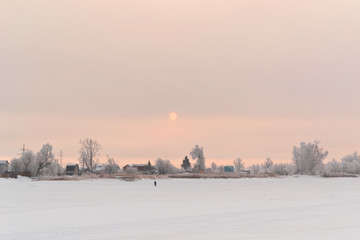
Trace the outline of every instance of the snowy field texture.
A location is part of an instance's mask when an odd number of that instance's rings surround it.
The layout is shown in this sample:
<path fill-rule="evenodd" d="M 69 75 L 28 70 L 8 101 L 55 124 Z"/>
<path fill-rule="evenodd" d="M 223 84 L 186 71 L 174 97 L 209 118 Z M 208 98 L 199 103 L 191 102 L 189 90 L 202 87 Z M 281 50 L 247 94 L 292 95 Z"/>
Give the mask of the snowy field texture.
<path fill-rule="evenodd" d="M 188 240 L 197 239 L 201 240 L 210 239 L 222 240 L 227 239 L 337 239 L 360 239 L 360 178 L 334 178 L 330 179 L 301 176 L 297 177 L 254 179 L 158 179 L 158 186 L 154 188 L 152 180 L 129 182 L 107 179 L 76 181 L 32 181 L 26 178 L 14 179 L 0 179 L 0 213 L 0 239 L 55 240 L 79 239 L 83 240 L 150 239 L 184 239 Z"/>

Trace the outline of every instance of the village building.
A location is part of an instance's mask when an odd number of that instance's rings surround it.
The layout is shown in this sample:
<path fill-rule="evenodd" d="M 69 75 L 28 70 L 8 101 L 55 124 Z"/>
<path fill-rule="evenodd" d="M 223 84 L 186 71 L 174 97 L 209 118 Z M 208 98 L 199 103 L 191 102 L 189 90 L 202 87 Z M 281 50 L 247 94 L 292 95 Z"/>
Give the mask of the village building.
<path fill-rule="evenodd" d="M 7 160 L 0 160 L 0 173 L 1 175 L 8 171 L 8 167 L 9 163 Z"/>
<path fill-rule="evenodd" d="M 79 175 L 79 165 L 77 164 L 67 164 L 66 167 L 65 174 L 68 175 Z"/>
<path fill-rule="evenodd" d="M 128 164 L 124 166 L 123 169 L 126 172 L 133 170 L 137 172 L 144 172 L 146 170 L 146 166 L 148 165 L 145 164 Z"/>
<path fill-rule="evenodd" d="M 228 173 L 233 172 L 234 172 L 234 166 L 224 166 L 224 172 L 230 172 Z"/>
<path fill-rule="evenodd" d="M 106 170 L 107 164 L 96 164 L 94 170 L 94 172 L 98 173 L 102 173 Z"/>

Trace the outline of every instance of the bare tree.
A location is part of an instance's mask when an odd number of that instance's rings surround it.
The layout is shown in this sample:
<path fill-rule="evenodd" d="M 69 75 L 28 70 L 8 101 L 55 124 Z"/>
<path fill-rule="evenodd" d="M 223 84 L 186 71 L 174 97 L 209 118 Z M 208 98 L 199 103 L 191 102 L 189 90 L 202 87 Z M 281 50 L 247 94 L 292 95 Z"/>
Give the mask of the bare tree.
<path fill-rule="evenodd" d="M 191 155 L 192 159 L 196 159 L 197 166 L 198 166 L 200 170 L 204 171 L 205 169 L 205 159 L 203 151 L 203 148 L 196 145 L 192 150 L 190 153 L 190 157 Z"/>
<path fill-rule="evenodd" d="M 54 147 L 48 143 L 44 145 L 43 146 L 39 152 L 37 153 L 35 163 L 35 176 L 37 176 L 39 175 L 41 170 L 46 167 L 51 165 L 54 161 L 54 156 L 52 152 L 52 148 Z"/>
<path fill-rule="evenodd" d="M 102 148 L 100 144 L 97 141 L 90 138 L 88 138 L 84 140 L 80 140 L 81 147 L 79 152 L 80 156 L 79 161 L 81 165 L 82 163 L 83 168 L 86 169 L 85 168 L 92 172 L 94 170 L 96 163 L 97 165 L 99 153 Z"/>
<path fill-rule="evenodd" d="M 236 158 L 233 163 L 234 165 L 235 171 L 238 172 L 242 171 L 245 167 L 245 164 L 241 158 Z"/>
<path fill-rule="evenodd" d="M 328 154 L 328 151 L 324 151 L 323 148 L 319 148 L 319 141 L 315 141 L 314 143 L 307 143 L 301 142 L 299 147 L 294 146 L 293 151 L 293 161 L 296 168 L 296 172 L 302 174 L 315 174 L 321 164 Z"/>

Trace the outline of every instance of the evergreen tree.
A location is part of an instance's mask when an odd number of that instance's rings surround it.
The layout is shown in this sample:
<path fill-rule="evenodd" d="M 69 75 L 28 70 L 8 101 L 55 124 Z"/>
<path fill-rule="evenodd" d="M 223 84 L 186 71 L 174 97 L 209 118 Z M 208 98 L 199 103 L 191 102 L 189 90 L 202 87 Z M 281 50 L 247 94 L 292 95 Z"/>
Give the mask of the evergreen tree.
<path fill-rule="evenodd" d="M 191 167 L 191 164 L 188 157 L 186 155 L 182 163 L 181 167 L 186 170 L 187 169 Z"/>
<path fill-rule="evenodd" d="M 149 160 L 145 167 L 145 170 L 151 172 L 154 168 L 155 167 L 151 164 L 150 160 Z"/>

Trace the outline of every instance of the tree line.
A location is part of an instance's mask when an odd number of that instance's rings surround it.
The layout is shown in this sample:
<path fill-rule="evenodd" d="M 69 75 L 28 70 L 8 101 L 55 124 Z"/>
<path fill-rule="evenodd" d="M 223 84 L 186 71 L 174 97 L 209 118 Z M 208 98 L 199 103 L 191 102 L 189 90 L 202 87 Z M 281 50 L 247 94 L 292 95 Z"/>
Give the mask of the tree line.
<path fill-rule="evenodd" d="M 235 158 L 231 166 L 235 172 L 245 172 L 254 174 L 267 173 L 273 173 L 279 175 L 302 174 L 310 175 L 343 174 L 360 174 L 360 155 L 356 152 L 344 157 L 339 161 L 334 159 L 326 163 L 324 161 L 328 155 L 328 151 L 324 150 L 318 141 L 308 143 L 302 142 L 297 146 L 293 146 L 292 157 L 292 162 L 288 163 L 274 163 L 269 157 L 261 164 L 253 164 L 248 167 L 245 166 L 245 162 L 240 158 Z M 59 175 L 63 174 L 64 170 L 60 165 L 58 159 L 55 158 L 52 145 L 48 143 L 43 145 L 39 152 L 33 154 L 32 150 L 25 150 L 19 158 L 13 158 L 10 162 L 10 168 L 13 172 L 20 173 L 33 177 L 44 175 Z M 168 174 L 172 174 L 182 172 L 189 172 L 198 173 L 209 172 L 218 173 L 225 172 L 227 166 L 219 165 L 212 161 L 211 167 L 206 169 L 204 152 L 203 148 L 196 144 L 189 154 L 191 158 L 194 162 L 192 163 L 188 156 L 183 159 L 180 168 L 175 167 L 169 160 L 160 158 L 156 160 L 153 166 L 149 160 L 146 166 L 147 173 Z M 96 140 L 89 138 L 80 141 L 79 157 L 78 160 L 83 172 L 87 172 L 91 173 L 96 172 L 96 167 L 99 161 L 100 152 L 103 148 Z M 105 172 L 110 174 L 118 172 L 120 168 L 113 157 L 108 156 Z"/>

